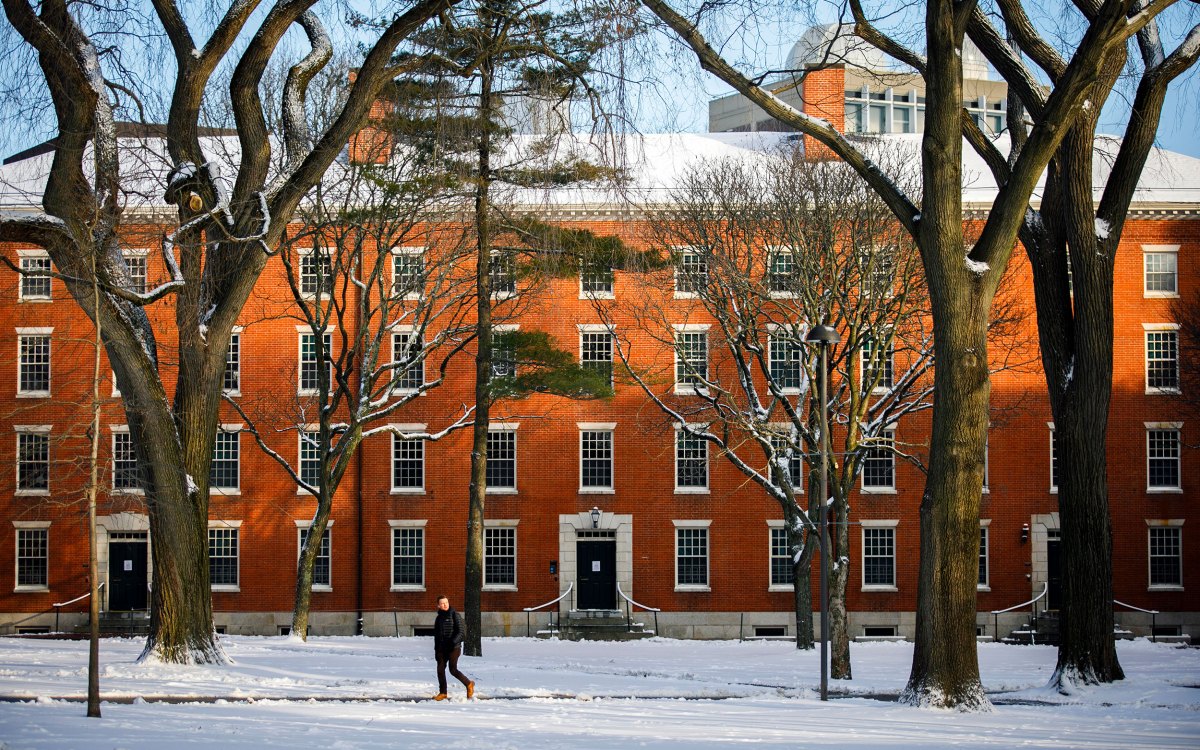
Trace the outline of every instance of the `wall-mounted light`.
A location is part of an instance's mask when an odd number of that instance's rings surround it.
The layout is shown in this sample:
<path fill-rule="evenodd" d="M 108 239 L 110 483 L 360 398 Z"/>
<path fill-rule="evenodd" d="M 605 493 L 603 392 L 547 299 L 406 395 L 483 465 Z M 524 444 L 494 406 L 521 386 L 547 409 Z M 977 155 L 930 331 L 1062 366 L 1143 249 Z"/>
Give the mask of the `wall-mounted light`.
<path fill-rule="evenodd" d="M 1029 538 L 1030 532 L 1030 528 L 1028 523 L 1022 525 L 1020 540 L 1021 544 L 1027 543 Z"/>
<path fill-rule="evenodd" d="M 601 512 L 598 507 L 594 506 L 591 510 L 590 513 L 592 524 L 593 529 L 597 529 L 601 516 Z"/>

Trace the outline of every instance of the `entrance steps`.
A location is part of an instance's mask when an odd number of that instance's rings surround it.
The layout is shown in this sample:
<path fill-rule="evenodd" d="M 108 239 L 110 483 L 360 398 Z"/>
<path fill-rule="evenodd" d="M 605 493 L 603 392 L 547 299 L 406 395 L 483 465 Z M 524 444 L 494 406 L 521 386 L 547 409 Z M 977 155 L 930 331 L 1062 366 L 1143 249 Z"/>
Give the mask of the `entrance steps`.
<path fill-rule="evenodd" d="M 1060 641 L 1059 618 L 1057 612 L 1052 611 L 1041 614 L 1010 633 L 1008 637 L 1001 639 L 1005 643 L 1027 645 L 1033 644 L 1042 645 L 1058 645 Z M 1114 628 L 1113 636 L 1114 640 L 1130 640 L 1134 638 L 1134 633 L 1118 626 Z"/>
<path fill-rule="evenodd" d="M 566 640 L 625 641 L 642 639 L 655 636 L 654 630 L 647 630 L 644 623 L 636 621 L 630 621 L 621 610 L 571 610 L 559 623 L 559 628 L 555 631 L 544 630 L 537 633 L 537 637 L 542 638 L 558 637 Z"/>
<path fill-rule="evenodd" d="M 101 612 L 99 620 L 99 631 L 102 636 L 143 636 L 149 634 L 150 623 L 148 610 L 135 610 L 131 611 L 113 611 Z M 86 622 L 74 628 L 76 633 L 85 634 L 90 633 L 90 623 Z"/>

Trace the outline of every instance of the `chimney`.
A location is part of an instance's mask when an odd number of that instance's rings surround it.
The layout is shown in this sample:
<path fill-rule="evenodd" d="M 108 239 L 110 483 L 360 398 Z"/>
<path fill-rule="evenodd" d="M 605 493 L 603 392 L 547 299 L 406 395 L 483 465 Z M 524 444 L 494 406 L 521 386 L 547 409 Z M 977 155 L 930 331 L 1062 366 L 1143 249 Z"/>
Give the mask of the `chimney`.
<path fill-rule="evenodd" d="M 350 138 L 348 146 L 348 156 L 351 164 L 384 164 L 390 159 L 394 142 L 393 134 L 381 124 L 394 114 L 395 104 L 380 96 L 372 104 L 366 118 L 365 124 Z M 349 81 L 351 85 L 356 81 L 357 71 L 349 72 Z"/>
<path fill-rule="evenodd" d="M 843 66 L 833 66 L 807 69 L 803 82 L 802 99 L 804 113 L 827 121 L 840 133 L 845 133 L 845 70 Z M 810 136 L 804 135 L 805 158 L 813 161 L 836 159 L 836 155 L 826 146 Z"/>

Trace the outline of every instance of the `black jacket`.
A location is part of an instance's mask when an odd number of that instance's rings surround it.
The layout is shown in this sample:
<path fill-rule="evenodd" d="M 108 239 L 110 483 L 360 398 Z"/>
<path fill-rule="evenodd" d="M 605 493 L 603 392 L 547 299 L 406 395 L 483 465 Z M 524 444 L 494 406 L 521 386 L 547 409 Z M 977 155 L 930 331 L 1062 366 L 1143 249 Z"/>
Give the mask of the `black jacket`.
<path fill-rule="evenodd" d="M 452 608 L 443 611 L 439 610 L 434 623 L 434 640 L 435 650 L 440 651 L 451 650 L 457 647 L 463 642 L 465 635 L 465 626 L 462 616 Z"/>

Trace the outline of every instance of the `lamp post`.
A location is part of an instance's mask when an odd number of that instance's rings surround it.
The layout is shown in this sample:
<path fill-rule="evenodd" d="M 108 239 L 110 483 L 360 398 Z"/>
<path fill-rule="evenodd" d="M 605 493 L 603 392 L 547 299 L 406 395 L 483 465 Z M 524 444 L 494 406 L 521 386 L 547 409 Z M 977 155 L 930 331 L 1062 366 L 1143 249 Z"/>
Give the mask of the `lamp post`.
<path fill-rule="evenodd" d="M 827 518 L 828 501 L 828 465 L 830 448 L 827 387 L 828 373 L 828 347 L 841 341 L 837 330 L 824 323 L 811 329 L 806 338 L 806 343 L 818 345 L 819 354 L 817 372 L 817 381 L 819 412 L 819 447 L 820 453 L 818 498 L 820 505 L 819 518 L 821 563 L 820 568 L 821 632 L 820 656 L 821 660 L 821 677 L 820 698 L 823 702 L 828 700 L 829 642 L 828 599 L 829 542 Z"/>

